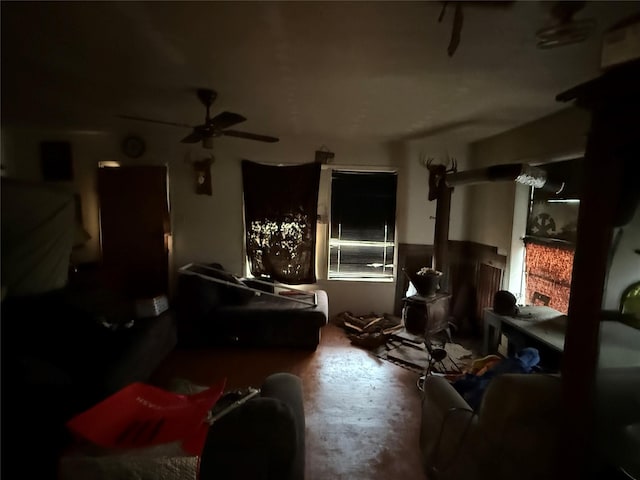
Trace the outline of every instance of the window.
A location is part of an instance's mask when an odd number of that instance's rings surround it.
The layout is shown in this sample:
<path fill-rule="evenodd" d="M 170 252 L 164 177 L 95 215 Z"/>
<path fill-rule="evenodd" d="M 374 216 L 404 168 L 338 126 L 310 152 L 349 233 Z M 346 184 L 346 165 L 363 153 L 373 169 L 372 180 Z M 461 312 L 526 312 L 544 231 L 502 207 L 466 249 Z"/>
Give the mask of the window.
<path fill-rule="evenodd" d="M 543 165 L 551 184 L 564 184 L 564 188 L 558 194 L 540 189 L 534 189 L 532 193 L 525 242 L 525 303 L 547 305 L 565 314 L 568 310 L 579 205 L 578 195 L 579 169 L 581 159 L 571 160 Z"/>
<path fill-rule="evenodd" d="M 394 277 L 396 195 L 397 177 L 396 172 L 371 172 L 333 171 L 331 182 L 331 220 L 329 250 L 329 279 L 374 279 L 391 281 Z"/>

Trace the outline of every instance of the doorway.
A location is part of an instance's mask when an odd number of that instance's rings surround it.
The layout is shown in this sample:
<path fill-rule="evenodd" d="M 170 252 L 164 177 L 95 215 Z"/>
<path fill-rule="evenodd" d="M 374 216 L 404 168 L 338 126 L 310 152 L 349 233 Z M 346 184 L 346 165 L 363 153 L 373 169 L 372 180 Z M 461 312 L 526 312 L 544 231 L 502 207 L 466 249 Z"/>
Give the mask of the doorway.
<path fill-rule="evenodd" d="M 100 239 L 102 255 L 102 267 L 107 277 L 109 284 L 131 299 L 152 297 L 163 294 L 168 294 L 168 283 L 169 261 L 167 235 L 170 231 L 167 176 L 167 166 L 127 166 L 129 167 L 98 168 L 98 186 L 100 229 Z"/>

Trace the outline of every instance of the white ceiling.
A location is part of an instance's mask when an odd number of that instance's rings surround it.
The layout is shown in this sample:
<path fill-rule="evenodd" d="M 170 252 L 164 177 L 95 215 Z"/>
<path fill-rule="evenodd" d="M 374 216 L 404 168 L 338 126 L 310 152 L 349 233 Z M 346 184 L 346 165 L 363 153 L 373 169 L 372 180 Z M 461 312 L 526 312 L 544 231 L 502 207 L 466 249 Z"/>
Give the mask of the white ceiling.
<path fill-rule="evenodd" d="M 79 129 L 103 129 L 132 124 L 116 115 L 129 114 L 189 124 L 201 123 L 205 111 L 193 93 L 196 87 L 211 87 L 219 92 L 211 113 L 229 110 L 249 118 L 236 129 L 283 137 L 293 134 L 317 137 L 380 141 L 414 139 L 454 132 L 461 141 L 469 141 L 519 125 L 565 107 L 554 100 L 557 93 L 598 74 L 602 33 L 618 20 L 638 11 L 637 2 L 590 2 L 575 18 L 597 18 L 597 32 L 588 41 L 552 50 L 536 49 L 535 30 L 549 24 L 549 2 L 515 1 L 508 8 L 478 7 L 476 2 L 465 2 L 461 44 L 453 57 L 446 56 L 454 10 L 449 8 L 442 24 L 437 22 L 442 2 L 331 2 L 2 2 L 2 125 L 68 126 Z M 158 125 L 159 131 L 177 128 Z"/>

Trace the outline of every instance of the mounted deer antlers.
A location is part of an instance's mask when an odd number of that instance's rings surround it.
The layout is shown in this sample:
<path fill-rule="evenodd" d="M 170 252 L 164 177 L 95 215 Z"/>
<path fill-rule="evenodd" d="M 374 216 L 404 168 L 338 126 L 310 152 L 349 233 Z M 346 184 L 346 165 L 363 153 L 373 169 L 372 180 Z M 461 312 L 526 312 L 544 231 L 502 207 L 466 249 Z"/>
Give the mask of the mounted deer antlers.
<path fill-rule="evenodd" d="M 419 157 L 419 163 L 424 167 L 428 169 L 430 168 L 433 162 L 434 158 L 432 157 L 427 157 L 425 153 L 424 152 L 420 152 Z"/>
<path fill-rule="evenodd" d="M 447 156 L 447 164 L 433 164 L 434 158 L 432 157 L 428 157 L 421 151 L 419 158 L 420 163 L 429 170 L 429 187 L 428 200 L 431 201 L 437 199 L 441 188 L 446 188 L 446 184 L 444 180 L 447 173 L 457 173 L 457 163 L 456 159 L 450 156 Z"/>
<path fill-rule="evenodd" d="M 450 161 L 451 165 L 451 167 L 449 168 L 447 168 L 446 173 L 457 173 L 457 160 L 453 157 L 448 157 L 447 167 Z"/>

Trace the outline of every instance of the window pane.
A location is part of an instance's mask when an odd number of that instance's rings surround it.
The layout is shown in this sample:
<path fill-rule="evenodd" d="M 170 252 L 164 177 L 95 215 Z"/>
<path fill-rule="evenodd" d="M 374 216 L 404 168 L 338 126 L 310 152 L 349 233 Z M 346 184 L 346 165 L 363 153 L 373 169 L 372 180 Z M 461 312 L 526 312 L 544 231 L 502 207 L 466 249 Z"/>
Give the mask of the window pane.
<path fill-rule="evenodd" d="M 574 252 L 571 248 L 561 248 L 549 245 L 539 244 L 529 241 L 526 245 L 526 259 L 525 263 L 526 273 L 526 298 L 527 304 L 536 304 L 543 303 L 565 314 L 567 313 L 570 293 Z"/>
<path fill-rule="evenodd" d="M 372 277 L 393 278 L 394 271 L 393 264 L 393 260 L 394 246 L 386 246 L 382 243 L 379 245 L 367 245 L 339 244 L 335 243 L 330 246 L 330 277 Z"/>
<path fill-rule="evenodd" d="M 332 179 L 331 238 L 338 238 L 341 232 L 343 238 L 354 240 L 375 240 L 383 241 L 386 227 L 387 238 L 393 238 L 395 229 L 396 189 L 397 175 L 393 173 L 334 172 Z"/>
<path fill-rule="evenodd" d="M 524 264 L 525 282 L 525 303 L 547 305 L 563 313 L 567 313 L 570 294 L 575 238 L 577 231 L 578 212 L 580 207 L 579 194 L 582 179 L 581 158 L 545 164 L 540 166 L 546 171 L 548 181 L 554 189 L 533 189 L 525 239 L 525 260 Z M 565 185 L 558 194 L 555 188 L 561 185 Z"/>
<path fill-rule="evenodd" d="M 329 259 L 329 278 L 394 278 L 394 271 L 396 187 L 397 175 L 393 173 L 334 172 L 332 179 L 331 237 Z"/>

